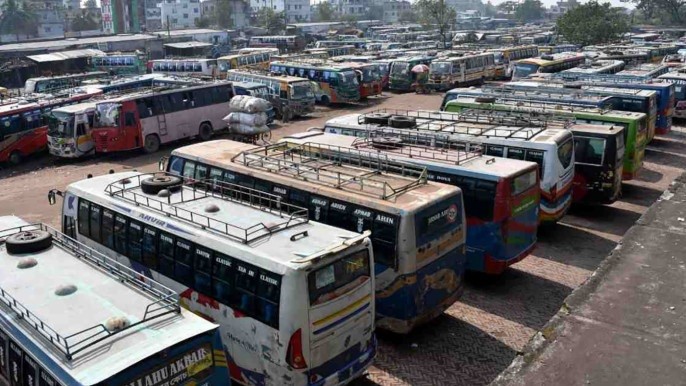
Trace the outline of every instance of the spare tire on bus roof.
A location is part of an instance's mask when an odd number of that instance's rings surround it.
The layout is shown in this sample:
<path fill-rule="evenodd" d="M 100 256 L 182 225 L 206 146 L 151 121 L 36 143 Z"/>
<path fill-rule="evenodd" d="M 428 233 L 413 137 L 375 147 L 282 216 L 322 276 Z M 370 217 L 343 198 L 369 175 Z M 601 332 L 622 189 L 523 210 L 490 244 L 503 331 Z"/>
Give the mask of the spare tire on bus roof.
<path fill-rule="evenodd" d="M 415 126 L 416 126 L 416 120 L 414 117 L 402 116 L 392 116 L 389 120 L 389 126 L 395 128 L 411 128 Z"/>
<path fill-rule="evenodd" d="M 171 190 L 169 191 L 177 190 L 181 187 L 182 183 L 182 179 L 179 177 L 167 175 L 156 175 L 142 180 L 140 186 L 143 193 L 155 195 L 164 189 Z"/>
<path fill-rule="evenodd" d="M 485 96 L 477 96 L 479 97 L 475 97 L 474 100 L 477 103 L 494 103 L 496 102 L 496 98 L 495 97 Z"/>
<path fill-rule="evenodd" d="M 7 252 L 10 254 L 21 254 L 38 252 L 46 249 L 50 247 L 52 243 L 52 236 L 49 232 L 41 230 L 31 230 L 27 231 L 19 232 L 8 237 L 5 241 Z"/>
<path fill-rule="evenodd" d="M 369 113 L 364 116 L 364 122 L 367 124 L 376 124 L 386 126 L 388 126 L 391 115 L 387 113 Z"/>

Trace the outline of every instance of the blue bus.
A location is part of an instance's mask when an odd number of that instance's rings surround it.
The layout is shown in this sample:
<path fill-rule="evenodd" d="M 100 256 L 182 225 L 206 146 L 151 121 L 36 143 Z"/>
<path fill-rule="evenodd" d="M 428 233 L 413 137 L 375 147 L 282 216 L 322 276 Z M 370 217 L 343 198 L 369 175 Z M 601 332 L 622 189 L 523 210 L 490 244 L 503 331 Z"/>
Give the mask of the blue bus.
<path fill-rule="evenodd" d="M 45 224 L 32 224 L 14 216 L 1 216 L 0 221 L 0 239 L 4 240 L 4 247 L 0 251 L 0 383 L 13 386 L 38 385 L 42 386 L 73 385 L 230 385 L 229 372 L 217 325 L 181 308 L 178 294 L 159 283 L 146 278 Z M 67 233 L 76 227 L 73 221 L 63 224 Z"/>

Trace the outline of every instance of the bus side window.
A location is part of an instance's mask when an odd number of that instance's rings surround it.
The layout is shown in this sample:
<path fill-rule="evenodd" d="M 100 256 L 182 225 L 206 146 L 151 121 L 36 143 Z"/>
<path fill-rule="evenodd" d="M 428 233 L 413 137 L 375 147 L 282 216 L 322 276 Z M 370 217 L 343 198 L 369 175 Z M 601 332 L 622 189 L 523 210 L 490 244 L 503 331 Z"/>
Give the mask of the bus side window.
<path fill-rule="evenodd" d="M 257 286 L 257 269 L 248 264 L 236 261 L 236 268 L 235 294 L 233 307 L 250 315 L 255 315 L 255 294 Z"/>
<path fill-rule="evenodd" d="M 115 251 L 123 255 L 126 255 L 127 243 L 126 233 L 127 223 L 127 218 L 116 213 L 115 217 L 114 230 L 113 229 Z"/>
<path fill-rule="evenodd" d="M 103 209 L 102 217 L 101 236 L 102 240 L 101 243 L 106 247 L 110 249 L 114 250 L 114 214 L 111 210 Z"/>
<path fill-rule="evenodd" d="M 175 277 L 177 281 L 189 287 L 193 287 L 192 265 L 193 257 L 193 247 L 190 242 L 179 238 L 177 238 L 175 248 Z"/>
<path fill-rule="evenodd" d="M 225 304 L 231 304 L 231 298 L 233 294 L 234 272 L 232 268 L 232 264 L 233 260 L 228 256 L 215 252 L 214 257 L 215 260 L 212 266 L 213 279 L 212 282 L 212 296 L 219 301 Z"/>
<path fill-rule="evenodd" d="M 142 250 L 143 232 L 142 225 L 139 223 L 134 221 L 130 221 L 128 229 L 128 257 L 136 261 L 141 262 L 142 260 Z"/>
<path fill-rule="evenodd" d="M 278 328 L 279 314 L 280 289 L 281 279 L 278 275 L 262 270 L 259 272 L 259 282 L 257 292 L 257 319 L 262 321 L 268 325 L 273 327 Z"/>
<path fill-rule="evenodd" d="M 210 296 L 212 295 L 212 284 L 211 280 L 212 264 L 212 251 L 202 247 L 196 246 L 195 253 L 195 288 L 197 291 Z"/>
<path fill-rule="evenodd" d="M 157 245 L 158 247 L 158 235 L 159 231 L 155 228 L 149 226 L 145 226 L 143 231 L 142 246 L 142 261 L 144 265 L 152 269 L 157 270 L 158 262 Z"/>
<path fill-rule="evenodd" d="M 376 213 L 374 223 L 373 221 L 372 240 L 375 260 L 387 266 L 395 268 L 397 267 L 397 262 L 395 258 L 396 254 L 397 234 L 397 226 L 396 228 L 397 219 L 387 215 Z"/>
<path fill-rule="evenodd" d="M 187 161 L 184 163 L 182 176 L 184 177 L 193 178 L 195 175 L 195 162 L 189 161 Z"/>
<path fill-rule="evenodd" d="M 89 223 L 90 223 L 89 210 L 89 202 L 83 199 L 79 199 L 78 214 L 78 231 L 80 235 L 90 238 Z"/>
<path fill-rule="evenodd" d="M 207 179 L 208 175 L 208 166 L 200 164 L 198 164 L 195 170 L 194 177 L 193 177 L 195 180 L 202 181 Z"/>
<path fill-rule="evenodd" d="M 174 278 L 174 240 L 172 236 L 164 232 L 160 232 L 159 241 L 159 270 L 162 275 Z"/>
<path fill-rule="evenodd" d="M 100 206 L 91 203 L 90 208 L 90 238 L 99 243 L 101 242 L 101 232 L 100 234 L 101 229 L 100 224 L 101 214 L 101 210 Z"/>

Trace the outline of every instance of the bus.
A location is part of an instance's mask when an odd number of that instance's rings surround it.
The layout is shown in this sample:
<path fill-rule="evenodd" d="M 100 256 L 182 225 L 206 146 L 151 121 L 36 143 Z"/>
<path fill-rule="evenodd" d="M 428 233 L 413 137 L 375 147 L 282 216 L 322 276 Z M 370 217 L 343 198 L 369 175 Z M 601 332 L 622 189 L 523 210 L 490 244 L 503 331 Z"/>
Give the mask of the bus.
<path fill-rule="evenodd" d="M 289 51 L 300 51 L 305 48 L 306 43 L 304 37 L 296 35 L 290 35 L 284 36 L 281 35 L 277 36 L 254 36 L 249 39 L 249 47 L 268 48 L 276 48 L 282 51 L 288 50 Z"/>
<path fill-rule="evenodd" d="M 648 143 L 654 135 L 657 117 L 656 96 L 653 91 L 635 90 L 624 89 L 620 90 L 610 88 L 592 92 L 585 93 L 573 88 L 528 88 L 523 85 L 507 84 L 502 87 L 492 88 L 484 88 L 480 90 L 472 89 L 455 89 L 448 92 L 444 98 L 443 105 L 459 95 L 466 96 L 492 98 L 504 98 L 512 100 L 520 100 L 526 103 L 542 102 L 547 103 L 554 103 L 560 105 L 568 104 L 576 106 L 584 106 L 605 109 L 645 113 L 647 118 L 647 128 L 646 139 Z M 627 94 L 626 91 L 633 91 Z"/>
<path fill-rule="evenodd" d="M 615 127 L 621 127 L 625 130 L 623 136 L 625 142 L 622 175 L 622 180 L 630 180 L 635 178 L 642 167 L 647 139 L 647 118 L 645 114 L 641 113 L 604 109 L 572 104 L 560 104 L 555 102 L 533 101 L 495 97 L 490 99 L 478 97 L 461 96 L 446 103 L 445 112 L 460 113 L 466 110 L 484 110 L 489 111 L 533 113 L 568 119 L 573 118 L 576 123 L 583 123 L 597 125 L 609 125 Z"/>
<path fill-rule="evenodd" d="M 502 79 L 503 78 L 507 79 L 511 78 L 513 69 L 513 62 L 517 60 L 535 57 L 539 56 L 538 46 L 532 45 L 522 45 L 524 46 L 507 47 L 489 50 L 487 51 L 493 53 L 496 66 L 496 78 Z"/>
<path fill-rule="evenodd" d="M 370 62 L 378 65 L 381 76 L 382 76 L 381 81 L 382 86 L 382 90 L 388 90 L 390 83 L 390 69 L 392 62 L 393 64 L 393 59 L 377 59 Z"/>
<path fill-rule="evenodd" d="M 517 79 L 524 78 L 530 75 L 540 73 L 554 73 L 573 68 L 585 63 L 586 59 L 585 55 L 573 53 L 565 53 L 559 54 L 543 55 L 537 58 L 522 59 L 514 62 L 514 65 L 512 79 Z"/>
<path fill-rule="evenodd" d="M 428 87 L 441 91 L 445 91 L 449 89 L 474 84 L 483 84 L 485 80 L 491 80 L 495 78 L 496 72 L 495 58 L 493 53 L 481 53 L 479 54 L 468 54 L 458 57 L 436 58 L 430 63 L 429 78 L 427 84 Z"/>
<path fill-rule="evenodd" d="M 309 219 L 358 233 L 370 230 L 374 259 L 373 271 L 376 277 L 376 324 L 379 328 L 402 334 L 410 332 L 413 328 L 438 316 L 461 296 L 464 288 L 463 278 L 465 261 L 465 222 L 461 191 L 456 187 L 427 181 L 426 169 L 410 164 L 385 160 L 372 153 L 352 150 L 341 156 L 357 157 L 360 166 L 376 164 L 375 172 L 346 163 L 324 160 L 306 148 L 296 149 L 284 143 L 262 147 L 226 140 L 217 140 L 184 147 L 173 151 L 166 168 L 168 172 L 186 177 L 194 176 L 198 179 L 220 179 L 279 196 L 281 201 L 309 208 Z M 389 169 L 402 172 L 403 176 L 387 173 Z M 279 250 L 274 253 L 284 254 Z"/>
<path fill-rule="evenodd" d="M 30 78 L 26 80 L 24 88 L 24 94 L 32 94 L 36 93 L 47 94 L 81 86 L 84 82 L 101 79 L 106 79 L 108 76 L 107 72 L 97 71 L 83 73 L 55 76 Z"/>
<path fill-rule="evenodd" d="M 136 53 L 129 53 L 125 54 L 110 54 L 106 56 L 95 56 L 90 58 L 91 62 L 92 71 L 102 71 L 112 75 L 136 75 L 145 73 L 147 60 L 146 60 L 145 55 Z"/>
<path fill-rule="evenodd" d="M 153 60 L 149 62 L 152 73 L 160 73 L 169 75 L 190 76 L 204 77 L 211 78 L 215 78 L 219 76 L 219 71 L 217 67 L 217 59 L 191 58 L 187 58 L 183 59 L 163 59 Z"/>
<path fill-rule="evenodd" d="M 674 89 L 675 108 L 673 116 L 676 118 L 682 119 L 686 118 L 686 72 L 677 71 L 658 76 L 658 82 L 673 85 Z"/>
<path fill-rule="evenodd" d="M 361 100 L 372 96 L 377 96 L 382 94 L 382 75 L 378 64 L 373 63 L 353 62 L 345 62 L 336 62 L 338 65 L 351 68 L 357 73 L 359 85 L 360 94 Z"/>
<path fill-rule="evenodd" d="M 48 130 L 47 134 L 48 148 L 50 154 L 62 158 L 78 158 L 94 154 L 95 152 L 95 145 L 92 139 L 91 132 L 94 125 L 96 102 L 84 102 L 76 104 L 60 107 L 54 109 L 47 114 Z"/>
<path fill-rule="evenodd" d="M 54 97 L 47 95 L 34 99 L 22 99 L 13 103 L 0 105 L 0 162 L 8 162 L 14 165 L 21 163 L 23 159 L 47 149 L 48 144 L 47 139 L 48 125 L 45 119 L 44 115 L 49 113 L 52 109 L 81 102 L 101 94 L 101 90 L 97 89 L 81 90 L 77 93 L 64 97 Z"/>
<path fill-rule="evenodd" d="M 671 127 L 671 116 L 663 116 L 659 119 L 657 99 L 657 92 L 650 90 L 607 87 L 583 87 L 577 84 L 565 85 L 536 82 L 512 82 L 502 86 L 506 89 L 522 91 L 540 91 L 540 96 L 548 96 L 550 100 L 565 99 L 573 103 L 580 103 L 584 99 L 588 103 L 593 103 L 598 107 L 619 110 L 645 113 L 648 118 L 648 126 L 647 141 L 651 142 L 655 135 L 658 121 L 665 125 L 660 131 L 669 131 Z M 671 111 L 667 110 L 667 114 Z"/>
<path fill-rule="evenodd" d="M 28 222 L 16 216 L 1 216 L 0 221 L 0 237 L 4 244 L 0 254 L 0 385 L 128 385 L 161 384 L 196 385 L 231 385 L 217 325 L 180 308 L 178 293 L 157 281 L 141 278 L 138 273 L 67 235 L 45 224 Z"/>
<path fill-rule="evenodd" d="M 514 123 L 527 124 L 535 119 L 510 119 L 484 113 L 480 116 L 429 111 L 386 110 L 382 109 L 365 115 L 355 114 L 334 118 L 326 122 L 324 130 L 330 133 L 342 133 L 358 136 L 368 136 L 370 132 L 384 127 L 383 122 L 372 125 L 365 123 L 365 118 L 375 114 L 389 115 L 388 124 L 397 130 L 419 134 L 445 144 L 471 142 L 477 142 L 483 146 L 483 154 L 493 156 L 523 160 L 537 163 L 539 167 L 540 185 L 540 203 L 539 220 L 544 223 L 551 223 L 559 221 L 567 211 L 571 203 L 571 190 L 574 173 L 574 160 L 572 134 L 564 127 L 547 128 L 544 122 L 536 122 L 529 126 L 515 126 Z M 358 120 L 358 125 L 350 124 L 354 119 Z"/>
<path fill-rule="evenodd" d="M 269 102 L 270 98 L 270 92 L 266 85 L 261 83 L 233 81 L 235 82 L 231 82 L 233 95 L 247 95 L 263 99 Z M 267 116 L 267 125 L 272 125 L 276 116 L 276 111 L 271 103 L 269 107 L 265 112 Z"/>
<path fill-rule="evenodd" d="M 357 75 L 353 68 L 315 60 L 316 61 L 286 62 L 272 62 L 269 70 L 273 73 L 288 75 L 296 77 L 305 78 L 318 83 L 321 90 L 324 94 L 320 99 L 323 105 L 327 105 L 333 103 L 350 103 L 359 101 L 361 97 L 359 87 L 359 83 Z"/>
<path fill-rule="evenodd" d="M 564 74 L 584 74 L 582 75 L 591 74 L 615 74 L 623 70 L 625 66 L 625 62 L 618 60 L 595 60 L 590 63 L 586 64 L 582 64 L 577 67 L 565 70 L 559 73 Z"/>
<path fill-rule="evenodd" d="M 658 63 L 650 63 L 646 64 L 643 64 L 632 66 L 616 74 L 642 78 L 647 79 L 653 79 L 665 74 L 669 73 L 669 67 L 665 65 Z"/>
<path fill-rule="evenodd" d="M 227 71 L 232 69 L 249 68 L 257 68 L 265 70 L 269 67 L 272 55 L 275 55 L 279 53 L 277 48 L 270 49 L 251 53 L 231 55 L 217 58 L 217 66 L 220 74 L 220 78 L 224 78 Z"/>
<path fill-rule="evenodd" d="M 366 39 L 348 39 L 346 40 L 321 40 L 317 41 L 314 45 L 314 49 L 322 49 L 335 48 L 345 46 L 351 46 L 358 50 L 364 49 L 370 41 Z"/>
<path fill-rule="evenodd" d="M 427 168 L 429 180 L 445 183 L 459 187 L 463 193 L 467 226 L 466 251 L 467 260 L 466 269 L 491 274 L 500 274 L 510 266 L 528 256 L 535 246 L 538 223 L 539 193 L 538 188 L 537 165 L 532 162 L 508 159 L 495 159 L 481 155 L 480 146 L 467 143 L 430 147 L 430 139 L 391 129 L 382 129 L 370 133 L 367 138 L 312 131 L 285 136 L 280 141 L 301 145 L 317 144 L 322 146 L 322 151 L 331 152 L 351 148 L 376 152 L 397 161 L 413 163 Z"/>
<path fill-rule="evenodd" d="M 389 71 L 389 89 L 397 91 L 413 91 L 416 86 L 416 73 L 411 71 L 415 66 L 421 64 L 429 66 L 435 58 L 428 56 L 408 56 L 393 59 Z"/>
<path fill-rule="evenodd" d="M 659 80 L 646 80 L 638 79 L 628 76 L 593 74 L 569 74 L 559 73 L 552 77 L 549 81 L 566 84 L 573 81 L 572 84 L 579 85 L 584 89 L 594 87 L 625 89 L 647 90 L 656 92 L 656 104 L 657 114 L 655 128 L 655 133 L 661 135 L 668 134 L 671 129 L 675 103 L 676 99 L 675 86 L 669 82 L 663 82 Z"/>
<path fill-rule="evenodd" d="M 571 128 L 574 138 L 575 164 L 575 174 L 572 191 L 572 199 L 574 203 L 611 204 L 617 200 L 621 194 L 624 156 L 625 151 L 624 128 L 620 126 L 594 125 L 575 125 Z"/>
<path fill-rule="evenodd" d="M 185 138 L 197 137 L 202 140 L 208 140 L 214 132 L 226 128 L 226 123 L 222 120 L 229 110 L 229 103 L 233 95 L 230 83 L 217 83 L 160 91 L 144 91 L 106 100 L 96 104 L 96 113 L 92 135 L 97 153 L 102 153 L 142 149 L 148 153 L 156 152 L 162 144 Z"/>
<path fill-rule="evenodd" d="M 253 82 L 262 84 L 266 86 L 268 91 L 269 100 L 277 111 L 279 117 L 283 117 L 283 107 L 286 103 L 292 115 L 302 117 L 314 112 L 315 108 L 315 96 L 310 81 L 299 77 L 283 76 L 277 76 L 262 72 L 241 70 L 229 70 L 227 73 L 227 80 L 237 82 Z"/>
<path fill-rule="evenodd" d="M 307 54 L 316 55 L 326 55 L 326 58 L 332 58 L 340 56 L 351 55 L 355 54 L 357 50 L 354 45 L 341 45 L 341 46 L 321 48 L 309 48 L 302 51 Z"/>
<path fill-rule="evenodd" d="M 572 52 L 576 52 L 579 47 L 575 45 L 571 44 L 558 44 L 560 45 L 540 46 L 537 47 L 540 54 L 549 54 L 547 55 L 562 53 Z"/>
<path fill-rule="evenodd" d="M 178 292 L 183 307 L 219 325 L 226 361 L 233 382 L 254 385 L 281 385 L 286 378 L 291 385 L 342 384 L 349 382 L 366 370 L 377 353 L 374 332 L 374 276 L 371 270 L 374 259 L 368 232 L 359 234 L 308 220 L 307 209 L 287 204 L 272 195 L 216 181 L 210 191 L 206 189 L 208 182 L 160 173 L 125 172 L 94 177 L 73 183 L 63 193 L 62 223 L 72 232 L 73 238 L 115 259 L 147 281 L 153 279 Z"/>

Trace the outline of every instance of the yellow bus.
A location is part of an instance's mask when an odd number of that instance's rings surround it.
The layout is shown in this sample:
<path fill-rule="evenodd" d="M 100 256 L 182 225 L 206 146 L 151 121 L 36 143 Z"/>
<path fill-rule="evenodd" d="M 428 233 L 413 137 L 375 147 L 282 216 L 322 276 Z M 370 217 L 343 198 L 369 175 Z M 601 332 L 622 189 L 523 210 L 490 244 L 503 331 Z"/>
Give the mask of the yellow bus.
<path fill-rule="evenodd" d="M 535 57 L 539 56 L 539 51 L 538 46 L 534 45 L 522 45 L 524 46 L 509 47 L 494 49 L 487 51 L 494 54 L 495 62 L 496 65 L 502 65 L 496 67 L 496 78 L 509 78 L 512 76 L 513 66 L 513 61 Z"/>
<path fill-rule="evenodd" d="M 217 65 L 220 72 L 220 78 L 226 78 L 226 71 L 233 69 L 248 68 L 258 68 L 266 70 L 269 66 L 272 56 L 279 53 L 278 48 L 268 48 L 257 52 L 245 53 L 241 53 L 233 55 L 224 56 L 217 59 Z"/>
<path fill-rule="evenodd" d="M 556 54 L 543 55 L 539 57 L 519 60 L 514 62 L 514 67 L 512 75 L 512 79 L 517 79 L 524 78 L 530 75 L 538 73 L 554 73 L 573 68 L 585 63 L 586 59 L 585 54 L 575 53 L 562 53 Z"/>

